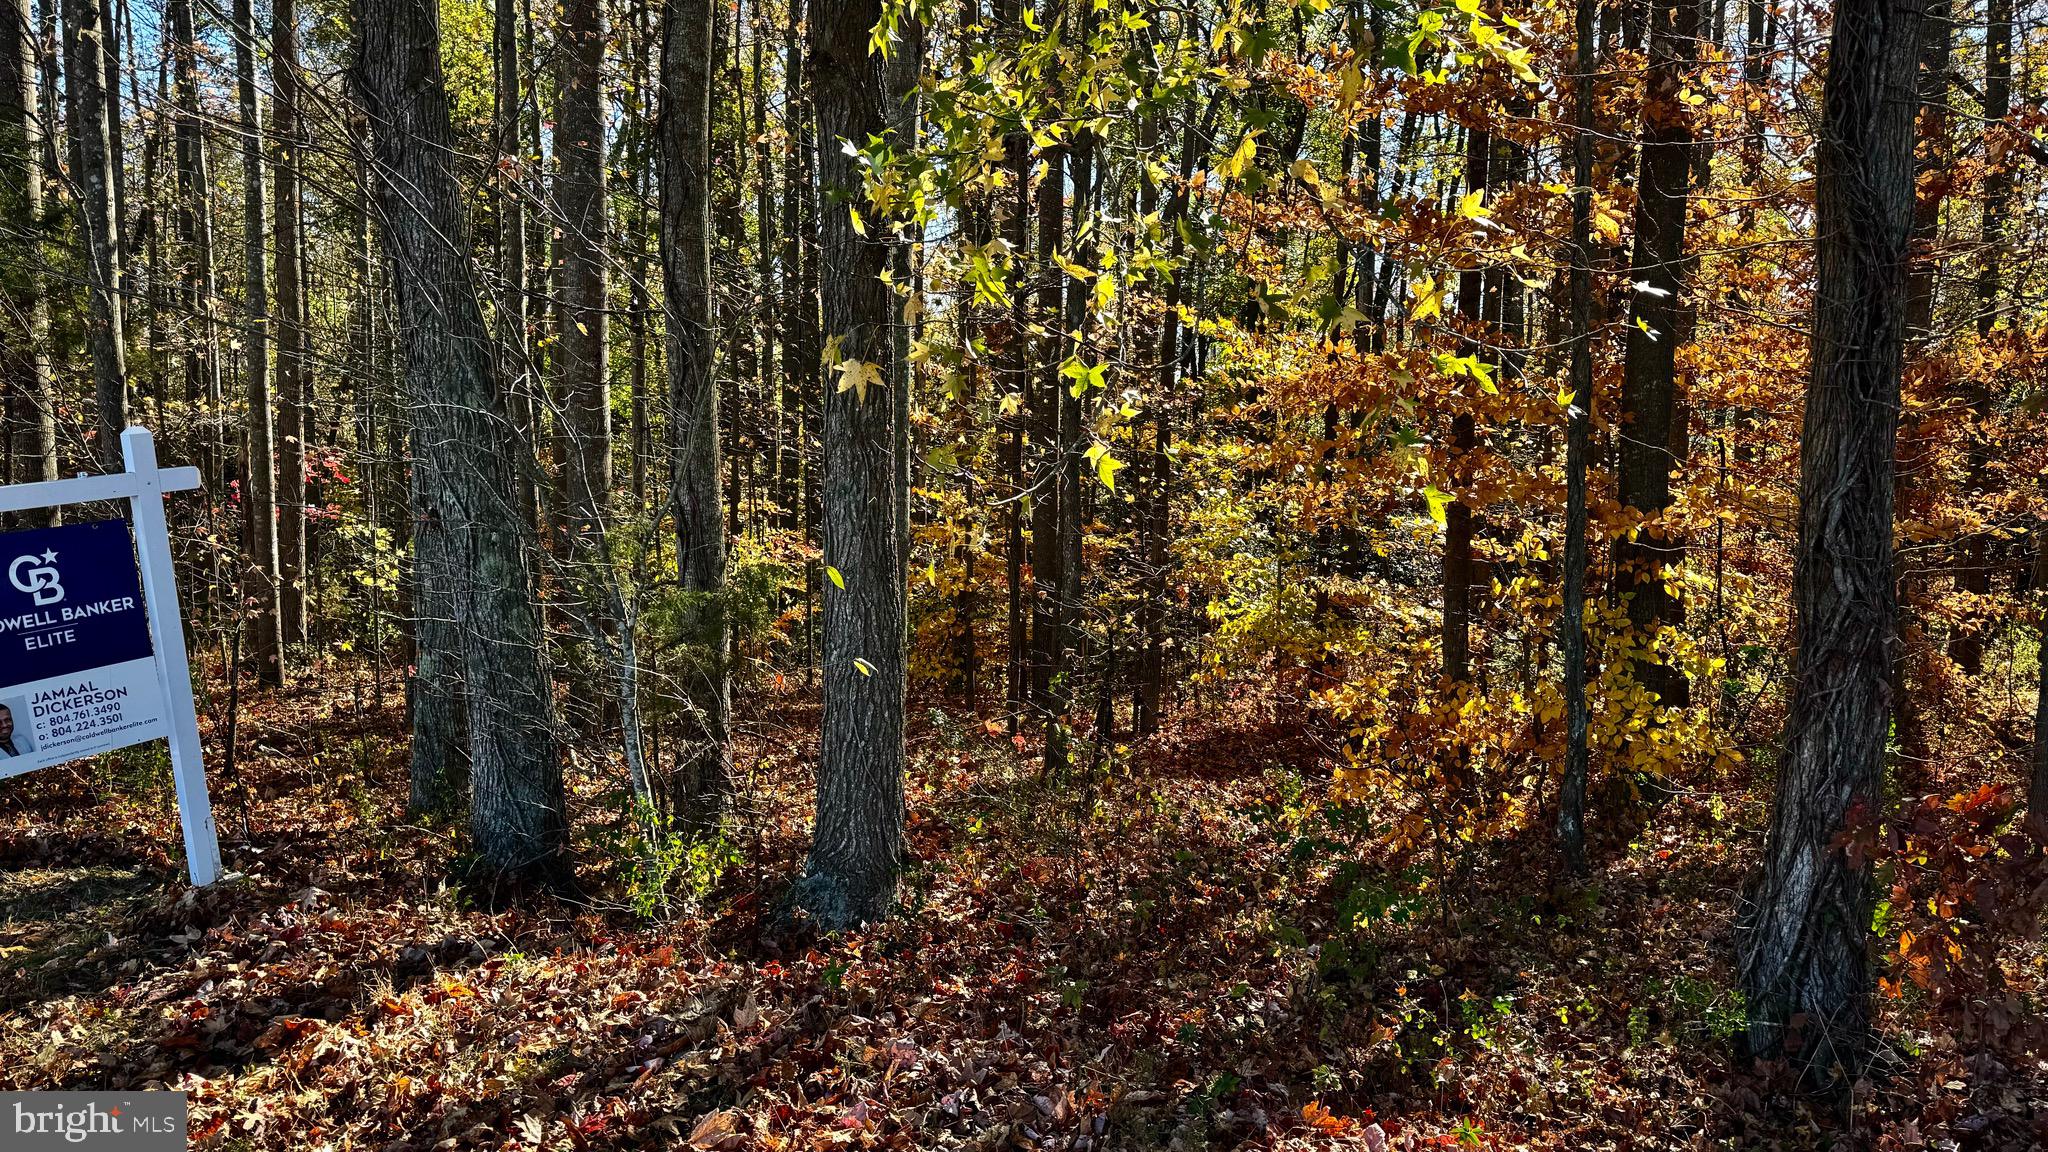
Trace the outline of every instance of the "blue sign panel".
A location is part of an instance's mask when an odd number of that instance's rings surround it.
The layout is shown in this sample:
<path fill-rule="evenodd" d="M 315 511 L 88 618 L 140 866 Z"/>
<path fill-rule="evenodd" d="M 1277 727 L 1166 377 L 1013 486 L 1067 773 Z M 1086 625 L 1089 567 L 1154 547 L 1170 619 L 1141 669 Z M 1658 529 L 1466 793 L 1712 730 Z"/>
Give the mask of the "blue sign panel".
<path fill-rule="evenodd" d="M 150 658 L 152 650 L 129 524 L 117 519 L 0 534 L 0 688 L 65 676 L 96 668 Z"/>

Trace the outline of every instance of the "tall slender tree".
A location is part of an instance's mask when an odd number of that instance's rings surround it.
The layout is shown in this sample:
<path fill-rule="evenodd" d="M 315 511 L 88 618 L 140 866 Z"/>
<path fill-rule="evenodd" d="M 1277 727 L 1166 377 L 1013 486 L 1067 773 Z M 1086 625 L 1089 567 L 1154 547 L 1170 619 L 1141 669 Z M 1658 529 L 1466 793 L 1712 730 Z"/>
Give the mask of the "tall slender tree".
<path fill-rule="evenodd" d="M 271 56 L 274 159 L 273 198 L 277 411 L 277 507 L 279 570 L 279 628 L 286 644 L 304 644 L 307 634 L 306 591 L 306 439 L 311 413 L 311 380 L 300 175 L 303 159 L 297 9 L 295 0 L 272 0 Z"/>
<path fill-rule="evenodd" d="M 727 666 L 728 628 L 724 603 L 727 550 L 711 260 L 713 46 L 711 0 L 672 0 L 667 11 L 662 50 L 662 249 L 666 308 L 671 500 L 676 523 L 679 573 L 692 602 L 691 634 L 701 672 L 688 686 L 697 729 L 674 782 L 672 797 L 689 824 L 702 828 L 714 821 L 731 790 L 726 720 L 729 697 Z"/>
<path fill-rule="evenodd" d="M 2015 183 L 2008 159 L 1994 158 L 1984 177 L 1979 237 L 1982 262 L 1977 275 L 1975 329 L 1980 340 L 1990 339 L 2006 309 L 2001 287 L 2004 273 L 2007 222 Z M 2012 111 L 2013 0 L 1987 0 L 1982 111 L 1986 124 L 2003 125 Z M 1965 377 L 1964 396 L 1971 419 L 1966 452 L 1965 497 L 1973 500 L 1982 494 L 1993 455 L 1991 427 L 1993 392 L 1990 378 L 1982 372 Z M 1991 561 L 1989 533 L 1980 530 L 1967 533 L 1960 542 L 1955 582 L 1958 589 L 1982 599 L 1990 592 Z M 1987 621 L 1981 599 L 1977 600 L 1967 622 L 1952 637 L 1948 653 L 1963 673 L 1974 676 L 1982 671 Z"/>
<path fill-rule="evenodd" d="M 1559 634 L 1567 731 L 1566 758 L 1557 819 L 1557 835 L 1568 867 L 1576 873 L 1586 869 L 1584 808 L 1590 770 L 1589 709 L 1586 692 L 1586 640 L 1584 613 L 1590 530 L 1587 485 L 1595 386 L 1592 341 L 1591 210 L 1595 10 L 1598 0 L 1576 0 L 1575 43 L 1572 239 L 1569 296 L 1570 381 L 1566 440 L 1567 515 Z"/>
<path fill-rule="evenodd" d="M 612 440 L 608 353 L 606 162 L 606 110 L 603 86 L 606 28 L 601 0 L 568 0 L 561 7 L 554 142 L 556 200 L 560 215 L 557 245 L 561 302 L 556 365 L 560 389 L 557 455 L 569 532 L 578 556 L 593 547 L 608 504 L 612 480 Z"/>
<path fill-rule="evenodd" d="M 243 453 L 247 559 L 244 564 L 242 595 L 260 681 L 275 687 L 283 682 L 280 562 L 276 521 L 275 421 L 269 346 L 269 296 L 267 284 L 264 128 L 256 55 L 259 34 L 252 0 L 234 0 L 233 31 L 243 166 L 243 386 L 247 407 Z"/>
<path fill-rule="evenodd" d="M 67 0 L 63 3 L 67 109 L 71 133 L 72 166 L 77 190 L 78 234 L 87 281 L 86 339 L 93 369 L 97 418 L 96 452 L 105 466 L 120 468 L 119 433 L 126 427 L 128 385 L 124 303 L 121 289 L 123 229 L 118 209 L 122 171 L 116 160 L 115 141 L 120 129 L 114 94 L 108 90 L 109 54 L 117 51 L 115 31 L 104 0 Z"/>
<path fill-rule="evenodd" d="M 1676 449 L 1684 441 L 1676 357 L 1684 326 L 1687 213 L 1696 146 L 1690 105 L 1685 102 L 1700 35 L 1701 0 L 1654 0 L 1650 6 L 1649 63 L 1644 82 L 1641 149 L 1630 275 L 1632 289 L 1624 364 L 1619 445 L 1619 494 L 1634 517 L 1654 521 L 1672 504 L 1671 473 L 1683 462 Z M 1631 532 L 1616 542 L 1616 572 L 1628 601 L 1628 614 L 1641 642 L 1651 644 L 1662 627 L 1676 619 L 1683 605 L 1668 590 L 1667 572 L 1683 561 L 1683 542 L 1674 529 L 1654 524 Z M 1647 651 L 1636 663 L 1637 678 L 1667 706 L 1683 706 L 1689 697 L 1684 672 Z"/>
<path fill-rule="evenodd" d="M 904 853 L 905 582 L 898 542 L 894 406 L 885 383 L 893 378 L 895 298 L 881 278 L 900 239 L 879 219 L 856 230 L 852 213 L 862 206 L 860 171 L 848 151 L 903 129 L 908 73 L 868 47 L 871 33 L 883 17 L 880 0 L 814 5 L 809 18 L 819 182 L 828 197 L 819 224 L 823 325 L 838 379 L 823 400 L 823 553 L 833 577 L 825 593 L 822 726 L 814 839 L 804 875 L 792 893 L 792 905 L 828 928 L 877 920 L 893 905 Z"/>
<path fill-rule="evenodd" d="M 51 316 L 44 274 L 44 130 L 37 73 L 36 30 L 29 0 L 0 0 L 0 229 L 17 237 L 3 270 L 10 305 L 0 320 L 17 337 L 6 341 L 12 353 L 1 367 L 13 382 L 4 414 L 12 431 L 13 482 L 53 480 L 58 476 L 56 407 L 51 359 Z"/>
<path fill-rule="evenodd" d="M 1818 269 L 1809 385 L 1801 441 L 1799 528 L 1794 586 L 1797 664 L 1763 868 L 1746 896 L 1739 939 L 1751 1050 L 1765 1055 L 1787 1051 L 1795 1018 L 1803 1021 L 1796 1059 L 1819 1081 L 1858 1073 L 1867 1051 L 1870 1004 L 1871 857 L 1858 846 L 1877 835 L 1884 750 L 1889 726 L 1890 644 L 1894 643 L 1893 522 L 1894 451 L 1902 377 L 1914 184 L 1913 118 L 1924 0 L 1843 0 L 1835 9 L 1818 135 L 1816 244 Z"/>

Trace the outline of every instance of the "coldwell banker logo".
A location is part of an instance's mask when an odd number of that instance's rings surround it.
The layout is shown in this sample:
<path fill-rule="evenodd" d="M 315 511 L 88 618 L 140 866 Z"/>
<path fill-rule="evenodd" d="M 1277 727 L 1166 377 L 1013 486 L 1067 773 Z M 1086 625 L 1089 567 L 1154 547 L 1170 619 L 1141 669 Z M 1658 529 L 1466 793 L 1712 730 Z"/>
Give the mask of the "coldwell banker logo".
<path fill-rule="evenodd" d="M 53 549 L 38 555 L 32 554 L 16 557 L 7 568 L 9 581 L 15 589 L 32 596 L 34 605 L 39 607 L 61 602 L 65 595 L 61 582 L 61 575 L 55 564 L 58 555 Z"/>
<path fill-rule="evenodd" d="M 11 1152 L 53 1152 L 60 1149 L 84 1149 L 93 1152 L 184 1152 L 186 1148 L 186 1095 L 171 1091 L 138 1092 L 25 1092 L 0 1094 L 0 1146 Z"/>

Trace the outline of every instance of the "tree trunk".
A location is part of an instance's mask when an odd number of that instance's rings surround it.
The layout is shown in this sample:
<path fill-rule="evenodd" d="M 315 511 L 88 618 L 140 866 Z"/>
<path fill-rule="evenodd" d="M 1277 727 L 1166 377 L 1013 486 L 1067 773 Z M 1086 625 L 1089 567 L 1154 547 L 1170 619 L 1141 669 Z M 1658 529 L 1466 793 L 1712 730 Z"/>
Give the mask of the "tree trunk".
<path fill-rule="evenodd" d="M 1946 179 L 1922 180 L 1926 175 L 1943 172 L 1950 163 L 1948 113 L 1954 23 L 1948 0 L 1930 0 L 1925 17 L 1919 73 L 1916 194 L 1911 240 L 1913 264 L 1909 272 L 1906 328 L 1910 351 L 1924 359 L 1934 347 L 1933 320 L 1939 265 L 1936 255 Z M 1895 560 L 1900 642 L 1894 654 L 1893 674 L 1894 726 L 1906 788 L 1913 790 L 1929 758 L 1925 727 L 1912 687 L 1916 678 L 1915 656 L 1925 648 L 1913 595 L 1924 577 L 1914 549 L 1901 549 Z M 1930 449 L 1923 434 L 1902 426 L 1894 514 L 1910 518 L 1923 499 L 1917 493 L 1925 486 L 1919 470 Z"/>
<path fill-rule="evenodd" d="M 1056 600 L 1061 556 L 1058 537 L 1060 488 L 1057 456 L 1059 393 L 1064 383 L 1058 371 L 1066 347 L 1059 331 L 1064 275 L 1055 262 L 1065 227 L 1064 212 L 1067 156 L 1064 148 L 1041 149 L 1041 160 L 1045 167 L 1036 189 L 1038 222 L 1036 274 L 1040 277 L 1035 298 L 1041 324 L 1047 329 L 1039 344 L 1039 380 L 1026 391 L 1030 422 L 1029 439 L 1035 458 L 1028 470 L 1031 484 L 1030 548 L 1031 647 L 1029 672 L 1034 706 L 1045 720 L 1054 713 L 1051 691 L 1054 663 L 1058 653 Z"/>
<path fill-rule="evenodd" d="M 184 355 L 185 399 L 213 418 L 222 399 L 214 298 L 216 293 L 211 212 L 211 185 L 205 135 L 206 124 L 200 104 L 198 50 L 190 0 L 171 0 L 167 3 L 174 68 L 173 100 L 176 108 L 175 169 L 178 205 L 175 215 L 177 237 L 181 250 L 181 304 L 198 322 L 197 336 L 188 341 Z M 210 465 L 205 472 L 210 489 L 224 490 L 217 462 L 202 448 L 200 458 Z"/>
<path fill-rule="evenodd" d="M 244 566 L 242 593 L 260 682 L 275 687 L 283 683 L 279 548 L 277 539 L 274 416 L 268 346 L 269 303 L 266 277 L 263 132 L 255 50 L 258 39 L 252 0 L 236 0 L 234 8 L 237 84 L 243 140 L 244 276 L 244 381 L 247 403 L 245 444 L 245 509 L 251 553 Z"/>
<path fill-rule="evenodd" d="M 1082 454 L 1086 437 L 1084 400 L 1075 387 L 1080 381 L 1056 375 L 1055 395 L 1058 423 L 1056 474 L 1058 489 L 1058 579 L 1055 592 L 1049 727 L 1045 746 L 1048 771 L 1070 765 L 1070 713 L 1080 687 L 1084 642 L 1082 612 L 1082 533 L 1083 521 Z M 1076 131 L 1068 161 L 1073 196 L 1069 229 L 1077 247 L 1070 259 L 1087 269 L 1095 270 L 1095 135 L 1091 129 Z M 1069 354 L 1080 367 L 1092 367 L 1093 283 L 1062 275 L 1066 296 L 1062 332 L 1073 335 Z M 1084 26 L 1092 27 L 1092 17 L 1084 17 Z"/>
<path fill-rule="evenodd" d="M 0 471 L 0 479 L 21 483 L 58 479 L 56 413 L 51 360 L 50 310 L 44 283 L 44 136 L 37 65 L 36 32 L 29 0 L 0 0 L 0 195 L 0 228 L 18 229 L 19 266 L 8 273 L 7 288 L 19 311 L 22 338 L 5 369 L 17 384 L 9 389 L 10 403 L 5 415 L 12 432 L 13 475 Z M 55 510 L 20 518 L 24 522 L 55 523 Z"/>
<path fill-rule="evenodd" d="M 503 362 L 497 377 L 516 427 L 521 461 L 537 460 L 534 355 L 529 330 L 533 323 L 528 234 L 530 222 L 525 200 L 526 138 L 538 149 L 538 133 L 523 134 L 522 55 L 519 0 L 495 0 L 493 7 L 494 97 L 492 130 L 497 157 L 493 183 L 496 194 L 496 239 L 500 298 L 497 305 L 498 348 Z M 540 469 L 522 469 L 518 487 L 523 520 L 530 525 L 540 524 Z"/>
<path fill-rule="evenodd" d="M 117 471 L 122 464 L 118 437 L 127 424 L 127 375 L 121 253 L 122 226 L 117 207 L 122 172 L 115 162 L 114 139 L 119 130 L 106 81 L 110 57 L 117 49 L 104 0 L 64 0 L 66 89 L 71 121 L 74 180 L 77 190 L 81 263 L 86 272 L 88 304 L 85 332 L 94 374 L 97 418 L 96 452 L 104 465 Z"/>
<path fill-rule="evenodd" d="M 468 706 L 472 833 L 483 859 L 501 872 L 564 887 L 572 885 L 563 783 L 541 624 L 528 594 L 530 541 L 516 497 L 516 450 L 503 394 L 490 372 L 491 343 L 471 274 L 467 204 L 450 165 L 458 155 L 441 64 L 438 8 L 428 0 L 362 0 L 356 13 L 357 57 L 354 73 L 372 129 L 384 247 L 394 274 L 404 341 L 406 401 L 414 415 L 414 517 L 446 535 L 450 563 L 422 571 L 425 580 L 448 580 Z"/>
<path fill-rule="evenodd" d="M 1442 674 L 1452 684 L 1470 681 L 1470 643 L 1473 591 L 1477 576 L 1472 546 L 1475 514 L 1471 504 L 1459 492 L 1471 482 L 1472 458 L 1478 447 L 1476 421 L 1470 411 L 1459 411 L 1453 416 L 1448 461 L 1449 485 L 1456 497 L 1445 509 L 1445 550 L 1443 559 Z M 1489 135 L 1482 127 L 1473 126 L 1466 133 L 1465 178 L 1468 192 L 1484 197 L 1488 186 Z M 1476 334 L 1483 322 L 1483 273 L 1476 267 L 1459 272 L 1458 308 L 1468 330 Z M 1481 347 L 1475 335 L 1461 341 L 1461 352 L 1475 356 Z"/>
<path fill-rule="evenodd" d="M 1751 1050 L 1762 1056 L 1788 1050 L 1798 1030 L 1796 1059 L 1817 1080 L 1854 1079 L 1866 1051 L 1870 1010 L 1870 856 L 1853 847 L 1877 835 L 1883 760 L 1889 723 L 1889 645 L 1894 642 L 1893 521 L 1894 445 L 1900 398 L 1914 176 L 1912 122 L 1924 0 L 1846 0 L 1836 6 L 1820 123 L 1816 186 L 1818 270 L 1810 383 L 1802 431 L 1799 535 L 1795 568 L 1796 675 L 1763 869 L 1747 896 L 1739 939 Z"/>
<path fill-rule="evenodd" d="M 296 0 L 273 0 L 271 55 L 273 82 L 273 136 L 276 140 L 273 191 L 277 333 L 278 543 L 280 570 L 280 628 L 285 644 L 304 644 L 307 637 L 306 602 L 306 435 L 311 409 L 299 164 L 301 159 L 298 39 Z"/>
<path fill-rule="evenodd" d="M 1587 657 L 1584 616 L 1589 524 L 1587 485 L 1595 381 L 1592 344 L 1591 208 L 1595 0 L 1578 0 L 1575 21 L 1577 82 L 1575 96 L 1572 261 L 1569 278 L 1570 402 L 1567 419 L 1567 514 L 1562 599 L 1559 633 L 1567 730 L 1566 764 L 1560 794 L 1557 834 L 1568 869 L 1577 874 L 1586 871 L 1584 807 L 1589 775 L 1589 713 L 1585 682 Z"/>
<path fill-rule="evenodd" d="M 701 673 L 688 688 L 698 728 L 680 762 L 671 794 L 688 827 L 704 828 L 716 821 L 730 790 L 726 720 L 728 700 L 728 629 L 723 602 L 727 551 L 711 270 L 711 216 L 713 165 L 711 127 L 713 49 L 711 0 L 670 0 L 662 49 L 662 245 L 667 324 L 671 484 L 678 538 L 678 569 L 694 615 L 688 630 Z"/>
<path fill-rule="evenodd" d="M 836 359 L 871 382 L 864 388 L 834 388 L 823 398 L 824 561 L 840 574 L 825 589 L 823 710 L 815 835 L 804 877 L 792 893 L 792 904 L 829 930 L 875 920 L 892 908 L 904 852 L 904 578 L 897 538 L 892 399 L 871 381 L 892 379 L 894 296 L 878 278 L 891 264 L 892 242 L 887 220 L 869 218 L 866 238 L 855 232 L 844 200 L 825 206 L 820 224 L 824 330 L 837 349 Z M 881 16 L 880 0 L 814 6 L 809 19 L 820 186 L 857 198 L 861 175 L 841 146 L 888 133 L 904 106 L 903 71 L 868 51 L 869 33 Z"/>
<path fill-rule="evenodd" d="M 2034 532 L 2036 548 L 2033 576 L 2033 592 L 2036 600 L 2037 648 L 2037 700 L 2034 721 L 2034 744 L 2028 804 L 2027 826 L 2037 841 L 2048 842 L 2048 522 L 2036 524 Z"/>
<path fill-rule="evenodd" d="M 2007 215 L 2011 212 L 2013 177 L 2004 160 L 1992 160 L 1984 177 L 1980 241 L 1983 262 L 1977 280 L 1976 331 L 1981 342 L 1990 339 L 2002 310 L 2000 298 Z M 1984 599 L 1990 591 L 1989 534 L 1979 531 L 1968 533 L 1960 543 L 1955 587 L 1975 598 L 1967 607 L 1969 614 L 1949 643 L 1949 654 L 1963 674 L 1974 676 L 1982 670 L 1987 626 Z M 1987 0 L 1983 116 L 1985 124 L 2002 125 L 2011 114 L 2013 0 Z M 1982 498 L 1992 454 L 1988 421 L 1992 413 L 1992 383 L 1980 373 L 1972 373 L 1964 384 L 1964 396 L 1972 420 L 1967 429 L 1965 499 L 1974 503 Z"/>
<path fill-rule="evenodd" d="M 802 98 L 802 58 L 798 34 L 801 0 L 790 0 L 784 32 L 784 128 L 786 140 L 784 156 L 781 248 L 782 365 L 780 437 L 776 501 L 780 512 L 778 528 L 795 533 L 804 524 L 803 475 L 805 465 L 806 397 L 817 389 L 819 361 L 816 337 L 816 300 L 805 291 L 803 276 L 803 249 L 807 235 L 804 208 L 810 194 L 803 175 L 803 156 L 807 137 Z"/>
<path fill-rule="evenodd" d="M 1690 111 L 1680 98 L 1692 76 L 1700 22 L 1700 0 L 1655 0 L 1650 11 L 1649 68 L 1645 77 L 1641 152 L 1630 278 L 1633 284 L 1624 366 L 1618 479 L 1621 499 L 1636 519 L 1654 520 L 1672 504 L 1671 473 L 1684 462 L 1674 449 L 1685 438 L 1679 411 L 1676 354 L 1683 333 L 1686 224 L 1695 145 Z M 1637 680 L 1667 707 L 1683 707 L 1689 700 L 1684 671 L 1659 660 L 1648 647 L 1678 613 L 1666 579 L 1683 561 L 1683 541 L 1669 528 L 1653 525 L 1616 541 L 1616 572 L 1642 652 L 1635 665 Z"/>
<path fill-rule="evenodd" d="M 611 486 L 611 419 L 607 356 L 605 157 L 606 153 L 602 77 L 606 30 L 600 0 L 570 0 L 561 7 L 559 95 L 555 111 L 556 200 L 561 216 L 557 253 L 560 263 L 561 316 L 558 333 L 559 405 L 557 462 L 562 474 L 563 497 L 574 556 L 587 556 L 603 520 Z"/>

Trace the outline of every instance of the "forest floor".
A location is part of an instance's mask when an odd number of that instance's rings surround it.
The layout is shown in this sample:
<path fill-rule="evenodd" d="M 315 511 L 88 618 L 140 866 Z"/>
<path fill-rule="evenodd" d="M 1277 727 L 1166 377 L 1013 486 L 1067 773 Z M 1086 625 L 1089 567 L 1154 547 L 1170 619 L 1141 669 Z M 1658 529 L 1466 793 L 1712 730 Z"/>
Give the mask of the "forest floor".
<path fill-rule="evenodd" d="M 180 1087 L 190 1092 L 196 1149 L 807 1148 L 1137 1149 L 1268 1148 L 2023 1148 L 2048 1146 L 2048 1066 L 2012 1067 L 1923 1034 L 1847 1107 L 1802 1097 L 1779 1071 L 1735 1062 L 1730 921 L 1762 814 L 1746 781 L 1673 796 L 1606 837 L 1588 883 L 1555 884 L 1546 836 L 1397 854 L 1375 832 L 1399 814 L 1332 804 L 1318 748 L 1250 700 L 1214 704 L 1218 718 L 1139 745 L 1094 783 L 1044 780 L 1004 733 L 922 708 L 913 735 L 910 836 L 916 862 L 901 916 L 866 933 L 818 940 L 781 929 L 775 899 L 802 861 L 814 712 L 770 698 L 740 751 L 747 772 L 734 859 L 685 910 L 657 919 L 635 913 L 616 846 L 616 781 L 583 765 L 571 774 L 590 904 L 535 899 L 494 911 L 490 894 L 450 883 L 451 835 L 404 821 L 404 730 L 396 697 L 371 707 L 309 687 L 245 706 L 235 774 L 213 765 L 226 865 L 241 876 L 201 893 L 185 889 L 167 769 L 159 752 L 38 773 L 0 791 L 0 1088 Z M 2041 973 L 2037 940 L 2017 967 Z"/>

